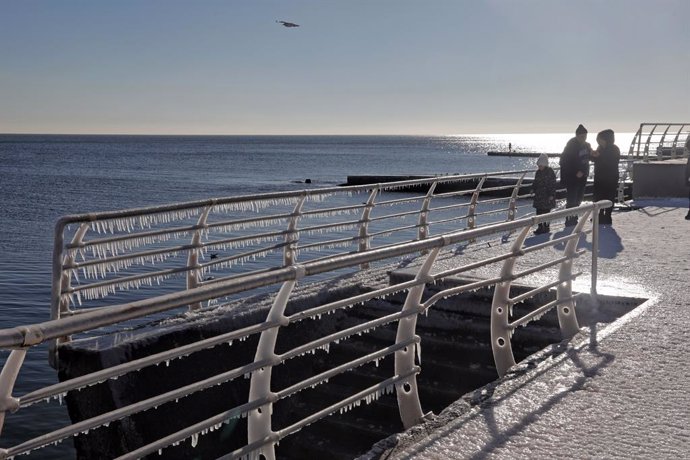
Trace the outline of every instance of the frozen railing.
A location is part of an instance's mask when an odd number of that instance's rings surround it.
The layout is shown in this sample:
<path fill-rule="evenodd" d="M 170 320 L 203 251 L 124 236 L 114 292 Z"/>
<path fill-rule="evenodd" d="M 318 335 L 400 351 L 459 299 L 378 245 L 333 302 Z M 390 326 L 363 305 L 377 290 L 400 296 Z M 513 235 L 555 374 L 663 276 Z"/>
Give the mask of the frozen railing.
<path fill-rule="evenodd" d="M 531 196 L 521 182 L 532 170 L 449 176 L 361 186 L 337 187 L 224 198 L 129 210 L 68 216 L 59 220 L 56 226 L 54 243 L 51 318 L 55 319 L 143 297 L 220 283 L 246 273 L 258 273 L 295 263 L 349 252 L 357 252 L 398 242 L 421 239 L 459 229 L 471 229 L 499 221 L 507 221 L 532 213 L 531 203 L 518 200 Z M 418 193 L 386 193 L 397 190 L 413 190 Z M 504 183 L 490 183 L 494 178 L 505 178 Z M 201 308 L 200 303 L 188 305 L 192 309 Z M 137 289 L 146 290 L 137 297 Z"/>
<path fill-rule="evenodd" d="M 629 156 L 646 161 L 653 159 L 664 159 L 681 157 L 688 154 L 684 151 L 684 145 L 686 141 L 690 136 L 690 123 L 642 123 L 635 135 L 631 143 L 629 151 Z"/>
<path fill-rule="evenodd" d="M 92 386 L 107 384 L 130 373 L 175 360 L 195 359 L 195 352 L 230 345 L 259 334 L 254 360 L 245 364 L 66 426 L 0 449 L 0 459 L 15 457 L 73 437 L 87 435 L 90 430 L 108 430 L 109 424 L 164 405 L 175 405 L 193 394 L 246 377 L 250 378 L 249 395 L 246 401 L 123 454 L 120 459 L 138 458 L 189 442 L 189 448 L 203 443 L 203 436 L 230 423 L 239 423 L 246 418 L 248 436 L 245 444 L 231 449 L 224 458 L 275 458 L 275 446 L 281 439 L 333 413 L 371 402 L 386 392 L 395 392 L 403 424 L 406 428 L 419 422 L 423 415 L 415 378 L 421 369 L 420 337 L 416 333 L 417 316 L 435 305 L 440 299 L 488 286 L 495 286 L 491 315 L 491 341 L 498 374 L 503 376 L 514 362 L 510 342 L 514 330 L 556 308 L 563 336 L 568 337 L 578 331 L 572 282 L 580 273 L 573 273 L 573 260 L 586 251 L 577 245 L 582 236 L 591 232 L 591 294 L 596 299 L 598 227 L 598 208 L 612 204 L 603 201 L 553 213 L 470 229 L 354 253 L 335 255 L 265 271 L 247 273 L 220 281 L 137 301 L 60 317 L 49 321 L 0 331 L 0 348 L 11 351 L 0 373 L 0 433 L 6 412 L 23 411 L 68 396 L 80 398 L 80 391 Z M 278 289 L 265 320 L 215 336 L 125 362 L 17 396 L 12 395 L 15 382 L 27 352 L 42 343 L 160 312 L 271 286 Z M 401 257 L 415 257 L 425 253 L 423 262 L 417 266 L 414 279 L 380 288 L 287 314 L 286 306 L 296 284 L 325 273 L 383 262 L 390 263 Z M 273 407 L 298 393 L 318 385 L 327 385 L 330 378 L 391 356 L 394 360 L 394 373 L 386 379 L 348 396 L 286 426 L 274 426 Z M 365 334 L 385 324 L 397 324 L 396 342 L 282 388 L 272 386 L 272 370 L 288 360 L 322 351 L 358 334 Z M 356 324 L 280 352 L 276 348 L 276 339 L 284 327 L 307 319 L 321 322 L 321 316 L 347 308 L 366 308 L 367 301 L 406 291 L 406 299 L 401 310 Z M 510 249 L 463 265 L 461 255 L 452 255 L 453 268 L 433 269 L 441 250 L 486 238 L 502 237 L 516 233 Z M 527 246 L 523 243 L 535 224 L 561 219 L 569 215 L 580 215 L 579 223 L 568 234 Z M 444 289 L 422 302 L 422 294 L 427 284 L 496 264 L 497 276 L 465 285 Z M 517 319 L 512 314 L 513 306 L 555 288 L 558 297 Z M 547 282 L 525 293 L 511 297 L 511 283 L 538 272 Z M 557 257 L 543 250 L 561 244 L 564 252 Z M 186 419 L 182 411 L 175 419 Z"/>

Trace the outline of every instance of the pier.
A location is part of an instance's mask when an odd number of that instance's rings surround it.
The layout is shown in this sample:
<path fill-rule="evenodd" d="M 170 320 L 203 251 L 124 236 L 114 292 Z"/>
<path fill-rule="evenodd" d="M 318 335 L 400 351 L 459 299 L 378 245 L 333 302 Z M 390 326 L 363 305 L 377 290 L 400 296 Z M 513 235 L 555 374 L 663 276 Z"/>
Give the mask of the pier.
<path fill-rule="evenodd" d="M 0 431 L 35 413 L 35 420 L 51 420 L 45 408 L 64 401 L 70 420 L 65 426 L 27 424 L 25 437 L 0 444 L 0 460 L 25 454 L 133 459 L 151 455 L 166 458 L 242 458 L 386 458 L 551 457 L 555 451 L 573 458 L 631 456 L 678 458 L 690 450 L 687 433 L 690 397 L 685 380 L 688 267 L 690 252 L 685 215 L 688 200 L 659 195 L 664 189 L 639 192 L 649 170 L 634 171 L 633 196 L 622 192 L 611 226 L 598 224 L 598 210 L 613 203 L 603 201 L 535 216 L 531 207 L 530 170 L 443 176 L 351 176 L 345 186 L 222 198 L 64 217 L 56 224 L 50 321 L 0 330 L 0 346 L 9 353 L 0 374 Z M 12 391 L 26 355 L 47 350 L 60 382 L 16 396 Z M 552 233 L 535 235 L 533 228 L 550 221 Z M 657 166 L 679 170 L 682 161 L 672 160 Z M 577 226 L 563 225 L 568 216 L 579 216 Z"/>

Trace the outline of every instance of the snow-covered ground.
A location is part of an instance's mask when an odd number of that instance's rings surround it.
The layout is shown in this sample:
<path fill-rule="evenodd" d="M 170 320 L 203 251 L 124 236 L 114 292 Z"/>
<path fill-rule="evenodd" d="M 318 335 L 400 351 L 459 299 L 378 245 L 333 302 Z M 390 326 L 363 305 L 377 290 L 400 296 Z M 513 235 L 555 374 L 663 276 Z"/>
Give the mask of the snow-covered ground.
<path fill-rule="evenodd" d="M 548 458 L 690 458 L 690 242 L 690 221 L 684 220 L 688 200 L 665 200 L 636 204 L 645 206 L 636 210 L 613 213 L 613 227 L 602 227 L 600 246 L 598 291 L 603 294 L 649 299 L 638 308 L 611 324 L 588 327 L 568 343 L 543 352 L 528 363 L 518 364 L 516 371 L 497 382 L 457 402 L 424 424 L 384 441 L 368 457 L 392 459 L 456 459 L 479 458 L 521 459 Z M 589 278 L 583 275 L 574 285 L 575 290 L 589 292 Z M 576 264 L 588 273 L 589 255 L 584 255 Z M 553 228 L 554 234 L 562 236 L 566 232 L 562 228 Z M 550 236 L 532 237 L 537 244 Z M 557 247 L 550 250 L 556 254 L 563 249 Z"/>

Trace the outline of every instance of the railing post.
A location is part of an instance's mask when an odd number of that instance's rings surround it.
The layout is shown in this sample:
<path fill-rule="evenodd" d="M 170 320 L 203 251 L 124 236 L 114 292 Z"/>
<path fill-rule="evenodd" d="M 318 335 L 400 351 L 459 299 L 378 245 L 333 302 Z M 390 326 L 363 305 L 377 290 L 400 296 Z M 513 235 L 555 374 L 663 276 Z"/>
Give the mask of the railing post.
<path fill-rule="evenodd" d="M 648 135 L 647 139 L 645 143 L 644 154 L 644 160 L 648 162 L 649 160 L 649 147 L 651 142 L 652 136 L 653 136 L 655 131 L 659 124 L 655 124 Z"/>
<path fill-rule="evenodd" d="M 74 258 L 73 254 L 65 256 L 60 269 L 60 292 L 59 307 L 56 319 L 62 316 L 63 313 L 69 313 L 69 298 L 62 295 L 62 293 L 68 290 L 71 286 L 72 274 L 71 270 L 65 272 L 63 267 L 66 265 L 72 265 L 74 262 Z M 82 243 L 84 237 L 89 228 L 89 223 L 82 223 L 72 239 L 71 244 L 72 246 L 76 246 Z"/>
<path fill-rule="evenodd" d="M 199 271 L 199 255 L 201 250 L 200 246 L 200 242 L 203 229 L 205 228 L 209 213 L 213 205 L 210 205 L 205 207 L 198 220 L 197 225 L 197 229 L 194 233 L 191 243 L 195 248 L 189 251 L 187 263 L 188 270 L 187 275 L 186 286 L 188 290 L 198 287 L 200 274 Z M 201 302 L 189 305 L 189 311 L 194 311 L 201 308 Z"/>
<path fill-rule="evenodd" d="M 306 199 L 306 193 L 298 201 L 294 208 L 288 224 L 287 232 L 285 236 L 285 241 L 287 244 L 284 249 L 283 256 L 283 262 L 285 266 L 290 266 L 295 263 L 297 256 L 295 249 L 295 244 L 298 240 L 296 231 L 298 218 L 300 218 L 303 205 Z"/>
<path fill-rule="evenodd" d="M 596 307 L 598 304 L 597 290 L 598 268 L 598 259 L 599 237 L 599 207 L 597 202 L 593 211 L 592 218 L 592 249 L 591 272 L 591 280 L 590 295 L 593 303 Z"/>
<path fill-rule="evenodd" d="M 51 319 L 58 319 L 65 314 L 70 312 L 69 308 L 70 298 L 61 294 L 71 287 L 72 274 L 71 269 L 65 273 L 63 266 L 74 264 L 74 258 L 73 253 L 63 257 L 62 250 L 63 237 L 61 232 L 65 229 L 59 230 L 60 226 L 59 223 L 55 231 L 60 233 L 60 238 L 56 232 L 55 244 L 60 244 L 54 248 L 54 259 L 57 258 L 58 264 L 54 262 L 53 271 L 57 269 L 57 273 L 53 273 L 54 281 L 53 292 L 53 303 L 51 314 Z M 49 345 L 49 364 L 57 369 L 57 349 L 59 344 L 70 341 L 72 337 L 66 336 L 53 340 Z M 85 235 L 89 228 L 89 223 L 82 223 L 72 239 L 71 244 L 75 246 L 81 244 Z M 58 287 L 55 292 L 55 282 Z"/>
<path fill-rule="evenodd" d="M 272 362 L 276 361 L 275 347 L 280 327 L 287 326 L 289 321 L 284 315 L 287 302 L 298 280 L 304 276 L 305 272 L 303 266 L 293 265 L 296 274 L 294 280 L 283 283 L 266 318 L 267 322 L 277 321 L 279 325 L 266 330 L 261 333 L 255 356 L 255 362 L 266 360 Z M 248 444 L 274 436 L 272 428 L 272 401 L 260 407 L 252 410 L 248 414 Z M 274 395 L 271 389 L 272 364 L 252 372 L 251 377 L 249 395 L 249 401 L 265 398 L 271 399 Z M 275 443 L 263 446 L 259 453 L 269 460 L 275 460 Z"/>
<path fill-rule="evenodd" d="M 441 248 L 434 248 L 427 257 L 417 273 L 415 281 L 424 283 L 412 287 L 409 291 L 401 312 L 416 310 L 417 314 L 400 319 L 396 336 L 396 344 L 415 338 L 417 318 L 421 308 L 421 299 L 433 264 Z M 406 429 L 420 422 L 424 415 L 422 411 L 417 388 L 416 375 L 412 375 L 408 381 L 396 383 L 396 392 L 399 410 L 402 422 Z M 413 371 L 415 366 L 415 351 L 419 351 L 417 343 L 414 350 L 411 345 L 395 352 L 394 365 L 395 375 L 401 375 Z"/>
<path fill-rule="evenodd" d="M 526 173 L 523 173 L 521 177 L 518 180 L 512 192 L 508 210 L 508 216 L 507 221 L 511 221 L 515 219 L 516 209 L 516 203 L 518 194 L 522 183 Z"/>
<path fill-rule="evenodd" d="M 658 144 L 657 151 L 657 156 L 659 156 L 663 157 L 663 145 L 667 134 L 671 127 L 670 123 L 664 131 L 660 140 Z M 675 150 L 674 148 L 674 152 L 675 154 Z"/>
<path fill-rule="evenodd" d="M 488 176 L 483 176 L 479 181 L 477 186 L 471 198 L 468 213 L 468 222 L 467 226 L 470 230 L 476 227 L 475 215 L 478 198 L 483 185 L 487 177 Z"/>
<path fill-rule="evenodd" d="M 5 415 L 7 411 L 14 412 L 19 408 L 19 401 L 11 396 L 19 372 L 24 360 L 27 350 L 24 348 L 12 350 L 0 374 L 0 435 L 4 424 Z"/>
<path fill-rule="evenodd" d="M 681 124 L 675 137 L 673 142 L 672 153 L 672 157 L 674 158 L 676 157 L 677 147 L 678 141 L 683 130 L 686 125 L 685 124 Z M 681 146 L 681 150 L 683 149 Z"/>
<path fill-rule="evenodd" d="M 572 257 L 575 255 L 580 238 L 573 238 L 567 242 L 563 255 L 568 258 L 561 263 L 559 274 L 559 278 L 560 282 L 557 288 L 557 299 L 560 301 L 566 299 L 570 299 L 568 302 L 560 303 L 557 308 L 557 312 L 561 333 L 563 338 L 568 338 L 574 336 L 579 330 L 579 324 L 575 312 L 575 303 L 572 299 Z M 573 230 L 573 234 L 581 232 L 592 211 L 588 211 L 582 215 Z M 594 205 L 592 209 L 597 209 Z"/>
<path fill-rule="evenodd" d="M 500 273 L 501 282 L 495 285 L 491 311 L 491 340 L 492 350 L 497 371 L 500 377 L 504 376 L 510 368 L 515 365 L 515 361 L 511 344 L 512 330 L 509 326 L 511 305 L 510 300 L 510 292 L 513 275 L 513 271 L 515 263 L 522 250 L 522 246 L 532 227 L 530 224 L 523 229 L 514 242 L 511 248 L 512 257 L 505 260 Z"/>
<path fill-rule="evenodd" d="M 428 217 L 428 213 L 430 205 L 431 200 L 433 196 L 438 181 L 434 181 L 431 185 L 426 195 L 421 208 L 418 223 L 418 240 L 426 239 L 429 235 Z"/>
<path fill-rule="evenodd" d="M 359 234 L 359 239 L 358 252 L 364 252 L 370 248 L 370 237 L 368 234 L 368 225 L 370 221 L 370 214 L 375 205 L 375 199 L 379 191 L 380 185 L 376 185 L 372 190 L 366 203 L 360 222 L 358 236 Z M 361 270 L 369 267 L 369 263 L 364 263 L 360 265 Z"/>

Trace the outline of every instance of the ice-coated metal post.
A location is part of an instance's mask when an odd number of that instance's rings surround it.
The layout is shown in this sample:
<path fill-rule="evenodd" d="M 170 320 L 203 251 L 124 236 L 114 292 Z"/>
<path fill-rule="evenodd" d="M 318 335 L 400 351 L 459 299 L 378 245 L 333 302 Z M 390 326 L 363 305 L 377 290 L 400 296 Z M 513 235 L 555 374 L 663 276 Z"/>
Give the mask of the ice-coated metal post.
<path fill-rule="evenodd" d="M 512 335 L 512 330 L 509 326 L 510 302 L 510 292 L 514 266 L 516 261 L 522 250 L 522 246 L 533 225 L 528 225 L 522 229 L 521 233 L 518 235 L 511 248 L 511 252 L 513 256 L 505 260 L 500 273 L 500 277 L 502 281 L 495 286 L 491 310 L 491 338 L 492 350 L 497 371 L 500 377 L 504 376 L 511 367 L 515 365 L 515 361 L 510 340 Z"/>
<path fill-rule="evenodd" d="M 592 244 L 591 277 L 590 295 L 593 303 L 596 307 L 598 305 L 597 292 L 598 262 L 599 234 L 599 214 L 598 210 L 600 209 L 599 203 L 597 203 L 592 215 Z"/>
<path fill-rule="evenodd" d="M 557 314 L 561 332 L 563 338 L 569 338 L 575 335 L 579 330 L 579 324 L 575 312 L 575 303 L 572 299 L 572 269 L 573 257 L 576 252 L 579 238 L 573 238 L 567 242 L 564 253 L 567 258 L 562 262 L 559 271 L 559 278 L 560 282 L 557 288 L 557 297 L 559 304 L 557 308 Z M 572 233 L 580 233 L 592 212 L 591 210 L 583 214 L 574 228 Z M 571 299 L 561 304 L 560 300 Z"/>
<path fill-rule="evenodd" d="M 423 416 L 417 388 L 416 376 L 412 375 L 408 380 L 396 384 L 396 392 L 399 410 L 402 422 L 406 429 L 420 422 Z M 431 251 L 415 276 L 415 281 L 424 283 L 412 287 L 409 291 L 401 312 L 416 310 L 419 314 L 422 295 L 429 277 L 429 273 L 441 248 L 436 247 Z M 413 371 L 415 364 L 415 349 L 411 345 L 395 352 L 394 363 L 395 375 L 401 375 Z M 396 336 L 396 344 L 413 339 L 416 332 L 417 314 L 400 319 Z"/>
<path fill-rule="evenodd" d="M 675 137 L 673 141 L 672 152 L 672 157 L 675 158 L 677 153 L 678 146 L 678 142 L 681 134 L 686 125 L 685 124 L 681 124 Z M 683 150 L 683 148 L 681 145 L 680 149 Z"/>
<path fill-rule="evenodd" d="M 481 189 L 487 177 L 488 176 L 483 176 L 479 181 L 477 186 L 474 191 L 470 201 L 468 212 L 468 222 L 467 226 L 470 230 L 476 227 L 476 223 L 475 216 L 477 203 Z"/>
<path fill-rule="evenodd" d="M 212 206 L 206 206 L 200 216 L 197 223 L 197 229 L 194 233 L 191 244 L 195 247 L 189 251 L 187 266 L 188 270 L 187 275 L 187 289 L 191 289 L 196 288 L 199 284 L 199 279 L 201 275 L 199 272 L 199 257 L 201 249 L 200 244 L 201 237 L 203 230 L 206 226 L 207 219 Z M 201 308 L 201 302 L 189 305 L 189 310 L 192 311 L 197 310 Z"/>
<path fill-rule="evenodd" d="M 516 209 L 516 203 L 518 194 L 522 183 L 526 173 L 523 173 L 516 183 L 511 195 L 511 198 L 509 202 L 508 213 L 507 221 L 511 221 L 515 219 Z"/>
<path fill-rule="evenodd" d="M 375 205 L 375 199 L 379 191 L 380 185 L 378 185 L 372 189 L 366 204 L 360 221 L 359 232 L 359 244 L 358 248 L 359 252 L 363 252 L 369 249 L 370 245 L 370 237 L 368 234 L 368 225 L 370 221 L 370 214 Z M 369 263 L 364 263 L 360 265 L 361 270 L 369 267 Z"/>
<path fill-rule="evenodd" d="M 426 239 L 429 235 L 428 214 L 431 200 L 438 181 L 434 181 L 431 185 L 426 195 L 422 205 L 418 222 L 418 240 Z"/>
<path fill-rule="evenodd" d="M 285 241 L 287 244 L 284 249 L 283 256 L 283 262 L 285 266 L 289 266 L 295 263 L 297 256 L 295 249 L 295 244 L 298 240 L 296 229 L 298 220 L 301 216 L 302 207 L 306 199 L 306 193 L 298 201 L 294 208 L 288 224 L 287 232 L 285 236 Z"/>
<path fill-rule="evenodd" d="M 648 135 L 647 139 L 645 143 L 644 152 L 644 161 L 648 162 L 649 160 L 649 149 L 653 135 L 658 125 L 655 124 L 652 128 Z"/>
<path fill-rule="evenodd" d="M 63 258 L 62 250 L 64 226 L 59 232 L 60 223 L 56 227 L 53 268 L 53 283 L 57 282 L 58 289 L 55 291 L 55 283 L 53 286 L 53 304 L 51 314 L 51 319 L 58 319 L 66 313 L 69 313 L 69 297 L 63 297 L 62 293 L 68 290 L 71 286 L 72 275 L 71 270 L 65 272 L 62 265 L 70 265 L 74 263 L 74 255 L 70 254 Z M 71 336 L 65 336 L 52 341 L 49 346 L 49 362 L 53 367 L 57 368 L 57 364 L 58 358 L 57 354 L 58 344 L 62 342 L 67 342 L 71 340 Z M 89 228 L 89 223 L 82 223 L 71 241 L 71 245 L 76 246 L 82 243 L 84 237 Z"/>
<path fill-rule="evenodd" d="M 14 412 L 19 408 L 19 403 L 18 399 L 12 397 L 12 391 L 17 377 L 24 360 L 26 353 L 26 348 L 12 350 L 0 374 L 0 435 L 4 424 L 5 415 L 7 411 Z"/>
<path fill-rule="evenodd" d="M 272 361 L 276 360 L 275 347 L 279 331 L 281 326 L 287 326 L 288 321 L 284 314 L 288 299 L 298 280 L 304 276 L 305 272 L 304 267 L 297 265 L 292 265 L 296 272 L 295 280 L 284 282 L 277 295 L 267 316 L 266 321 L 271 322 L 275 321 L 281 324 L 266 330 L 261 333 L 255 356 L 255 362 L 267 360 Z M 274 436 L 272 429 L 272 403 L 268 403 L 256 409 L 251 410 L 248 414 L 248 444 Z M 253 372 L 251 376 L 249 396 L 249 401 L 254 401 L 259 399 L 270 398 L 274 394 L 271 390 L 272 365 L 267 365 Z M 259 453 L 269 460 L 275 460 L 275 444 L 271 443 L 263 447 Z"/>

